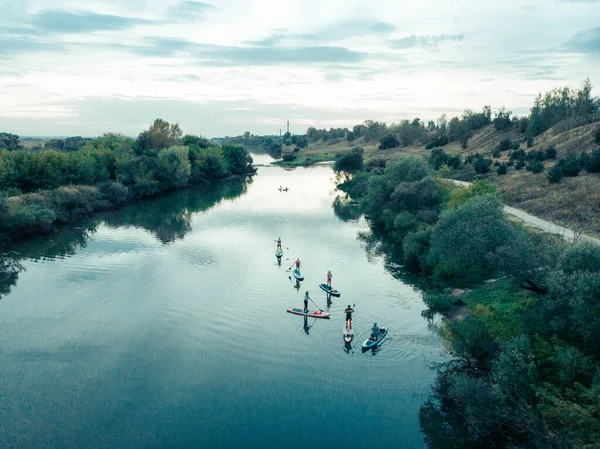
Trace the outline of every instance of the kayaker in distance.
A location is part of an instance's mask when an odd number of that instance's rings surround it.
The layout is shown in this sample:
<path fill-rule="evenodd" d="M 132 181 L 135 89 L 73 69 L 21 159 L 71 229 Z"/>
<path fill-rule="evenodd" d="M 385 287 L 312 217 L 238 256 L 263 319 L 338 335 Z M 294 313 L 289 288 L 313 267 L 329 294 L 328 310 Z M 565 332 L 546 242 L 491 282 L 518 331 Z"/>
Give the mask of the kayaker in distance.
<path fill-rule="evenodd" d="M 310 299 L 308 290 L 306 292 L 304 298 L 304 312 L 307 313 L 308 311 L 308 300 Z"/>
<path fill-rule="evenodd" d="M 377 339 L 379 335 L 379 327 L 377 326 L 377 322 L 374 322 L 371 335 L 372 339 L 373 340 L 377 340 Z"/>
<path fill-rule="evenodd" d="M 331 284 L 332 276 L 331 270 L 328 270 L 327 275 L 327 286 L 331 288 Z"/>
<path fill-rule="evenodd" d="M 347 328 L 351 326 L 352 318 L 352 314 L 354 311 L 354 310 L 349 304 L 345 310 L 346 316 L 346 326 Z"/>
<path fill-rule="evenodd" d="M 296 269 L 297 271 L 301 271 L 300 270 L 301 263 L 299 258 L 297 258 L 296 262 L 295 260 Z"/>

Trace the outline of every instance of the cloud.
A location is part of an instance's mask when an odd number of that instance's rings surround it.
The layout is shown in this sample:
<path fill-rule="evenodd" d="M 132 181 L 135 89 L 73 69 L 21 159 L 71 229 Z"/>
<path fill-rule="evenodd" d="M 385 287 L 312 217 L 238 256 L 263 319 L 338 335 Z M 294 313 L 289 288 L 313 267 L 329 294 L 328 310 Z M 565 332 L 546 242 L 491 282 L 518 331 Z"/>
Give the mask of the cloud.
<path fill-rule="evenodd" d="M 15 55 L 19 55 L 27 53 L 35 53 L 44 51 L 47 52 L 53 52 L 62 51 L 63 49 L 59 44 L 47 43 L 23 37 L 15 38 L 4 38 L 0 37 L 0 55 L 6 56 Z"/>
<path fill-rule="evenodd" d="M 204 17 L 205 14 L 211 10 L 217 9 L 216 7 L 208 3 L 192 1 L 182 1 L 177 4 L 170 7 L 168 11 L 168 15 L 171 19 L 186 22 L 193 22 Z"/>
<path fill-rule="evenodd" d="M 124 46 L 119 44 L 118 47 L 143 56 L 152 57 L 172 57 L 182 53 L 208 66 L 226 66 L 242 64 L 256 66 L 313 63 L 354 63 L 363 61 L 367 56 L 367 54 L 350 50 L 344 47 L 332 46 L 280 47 L 248 46 L 225 46 L 197 43 L 183 39 L 165 38 L 150 38 L 145 40 L 146 45 L 140 46 Z"/>
<path fill-rule="evenodd" d="M 100 14 L 88 12 L 79 12 L 75 13 L 71 12 L 56 10 L 44 10 L 33 17 L 32 24 L 37 28 L 48 32 L 59 33 L 83 33 L 95 31 L 118 31 L 127 29 L 136 25 L 152 23 L 151 21 L 137 18 Z"/>
<path fill-rule="evenodd" d="M 386 22 L 365 19 L 350 20 L 326 27 L 316 32 L 311 33 L 291 35 L 291 37 L 313 41 L 337 41 L 349 38 L 377 35 L 383 35 L 388 34 L 396 30 L 395 26 Z"/>
<path fill-rule="evenodd" d="M 184 82 L 190 82 L 199 81 L 203 78 L 199 76 L 194 74 L 185 74 L 183 75 L 176 76 L 174 77 L 166 78 L 167 81 Z"/>
<path fill-rule="evenodd" d="M 578 53 L 600 53 L 600 27 L 595 27 L 575 34 L 566 44 L 566 48 Z"/>
<path fill-rule="evenodd" d="M 336 42 L 346 39 L 368 36 L 381 35 L 386 35 L 396 30 L 396 26 L 386 22 L 367 19 L 349 20 L 325 27 L 317 31 L 308 33 L 275 33 L 262 39 L 245 42 L 248 44 L 259 46 L 276 46 L 285 41 L 292 42 L 304 41 L 305 42 L 317 42 L 321 43 Z"/>
<path fill-rule="evenodd" d="M 436 47 L 445 42 L 452 42 L 450 41 L 461 42 L 464 38 L 463 32 L 458 34 L 445 34 L 429 36 L 421 36 L 413 35 L 398 39 L 392 40 L 390 42 L 390 47 L 397 49 L 409 49 L 413 48 Z"/>

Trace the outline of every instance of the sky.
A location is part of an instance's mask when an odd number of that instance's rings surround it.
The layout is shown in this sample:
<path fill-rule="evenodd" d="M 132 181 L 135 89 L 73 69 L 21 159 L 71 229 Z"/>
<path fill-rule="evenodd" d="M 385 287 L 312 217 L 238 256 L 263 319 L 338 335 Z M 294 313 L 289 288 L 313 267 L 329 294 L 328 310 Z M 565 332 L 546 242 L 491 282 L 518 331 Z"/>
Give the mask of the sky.
<path fill-rule="evenodd" d="M 442 114 L 459 115 L 465 109 L 479 110 L 489 104 L 494 110 L 504 106 L 518 116 L 527 114 L 536 94 L 563 85 L 579 86 L 589 76 L 597 96 L 600 90 L 600 0 L 507 0 L 494 2 L 477 0 L 379 0 L 370 2 L 349 0 L 209 0 L 205 3 L 188 0 L 86 0 L 0 0 L 0 132 L 10 132 L 25 136 L 94 136 L 117 131 L 134 137 L 158 117 L 180 124 L 184 132 L 212 137 L 240 135 L 247 130 L 254 134 L 278 134 L 289 119 L 291 132 L 303 134 L 308 126 L 323 128 L 352 126 L 369 119 L 391 123 L 406 119 L 437 120 Z"/>

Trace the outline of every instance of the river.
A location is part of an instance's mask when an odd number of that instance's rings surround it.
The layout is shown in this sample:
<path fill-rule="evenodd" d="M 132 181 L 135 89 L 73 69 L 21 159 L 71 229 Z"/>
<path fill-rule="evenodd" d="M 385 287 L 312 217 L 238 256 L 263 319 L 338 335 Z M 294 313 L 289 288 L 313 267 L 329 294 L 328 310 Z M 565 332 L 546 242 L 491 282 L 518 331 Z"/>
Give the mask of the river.
<path fill-rule="evenodd" d="M 369 231 L 365 220 L 343 221 L 334 215 L 335 182 L 331 166 L 291 169 L 261 167 L 251 182 L 230 181 L 209 189 L 192 189 L 129 205 L 120 210 L 98 215 L 49 237 L 32 240 L 16 247 L 25 269 L 9 293 L 0 300 L 0 448 L 308 448 L 426 447 L 419 426 L 419 411 L 437 374 L 430 366 L 444 358 L 442 343 L 420 314 L 425 307 L 418 290 L 405 281 L 400 269 L 367 249 L 357 233 Z M 306 289 L 318 306 L 331 312 L 331 320 L 313 320 L 286 313 L 287 306 L 301 306 Z M 374 320 L 391 331 L 379 351 L 362 353 L 360 346 Z M 355 339 L 349 349 L 342 340 L 345 305 L 355 304 Z M 328 267 L 333 273 L 333 285 L 343 293 L 329 303 L 317 284 L 324 281 Z M 305 280 L 297 290 L 287 270 L 299 256 Z M 286 249 L 280 266 L 276 263 L 274 241 L 280 236 Z M 278 192 L 279 185 L 289 187 L 289 192 Z M 256 162 L 268 162 L 263 155 Z"/>

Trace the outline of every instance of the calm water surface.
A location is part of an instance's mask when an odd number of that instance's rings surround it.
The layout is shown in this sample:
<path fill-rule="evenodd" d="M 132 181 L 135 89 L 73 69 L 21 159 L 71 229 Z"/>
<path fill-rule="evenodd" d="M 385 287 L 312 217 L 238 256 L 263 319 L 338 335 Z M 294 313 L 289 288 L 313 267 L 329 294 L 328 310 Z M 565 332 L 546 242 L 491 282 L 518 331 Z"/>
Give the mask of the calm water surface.
<path fill-rule="evenodd" d="M 203 448 L 364 448 L 382 445 L 401 448 L 424 448 L 417 416 L 436 374 L 429 366 L 443 357 L 442 345 L 419 314 L 424 307 L 419 292 L 391 271 L 380 257 L 369 255 L 357 234 L 369 229 L 364 221 L 344 222 L 336 217 L 331 205 L 336 193 L 331 167 L 289 170 L 264 166 L 248 185 L 232 181 L 208 190 L 188 190 L 105 214 L 49 238 L 39 239 L 17 248 L 26 258 L 17 283 L 0 302 L 0 448 Z M 288 306 L 300 306 L 306 289 L 319 306 L 332 312 L 331 320 L 308 320 L 285 312 Z M 376 354 L 359 350 L 374 320 L 390 328 L 390 336 Z M 354 343 L 349 349 L 343 342 L 344 306 L 356 303 Z M 324 282 L 327 267 L 333 271 L 333 285 L 343 293 L 329 304 L 317 284 Z M 286 269 L 300 256 L 306 280 L 296 289 Z M 286 247 L 281 267 L 276 264 L 274 240 L 280 235 Z M 279 185 L 291 188 L 286 194 L 278 191 Z"/>

